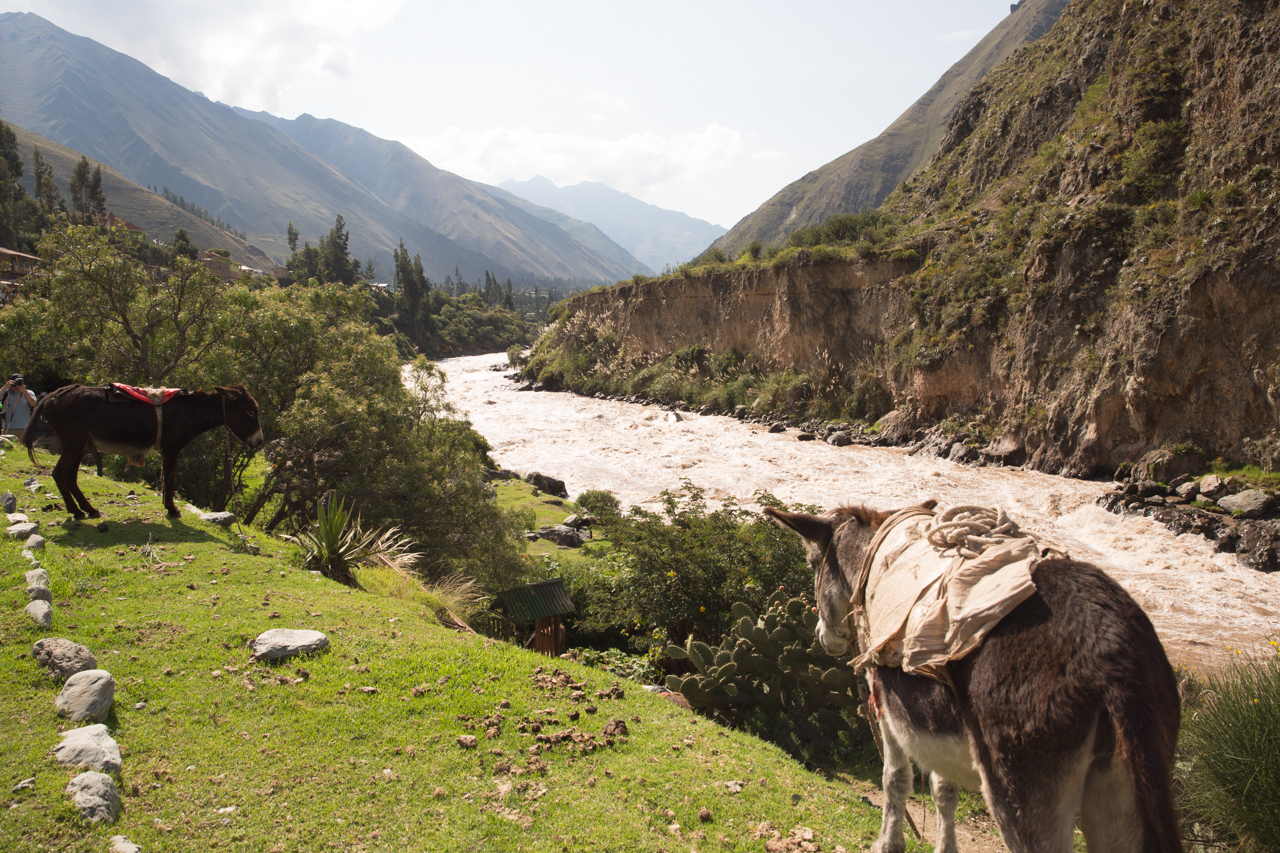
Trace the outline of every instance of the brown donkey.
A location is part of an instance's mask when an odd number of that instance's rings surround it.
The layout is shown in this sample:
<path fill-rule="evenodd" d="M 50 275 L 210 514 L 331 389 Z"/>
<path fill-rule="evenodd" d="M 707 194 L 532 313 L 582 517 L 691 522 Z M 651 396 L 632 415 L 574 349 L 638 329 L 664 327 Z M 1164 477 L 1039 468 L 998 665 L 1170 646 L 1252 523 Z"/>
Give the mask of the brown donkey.
<path fill-rule="evenodd" d="M 1098 567 L 1068 559 L 1043 559 L 1033 569 L 1035 592 L 1000 620 L 975 650 L 948 665 L 951 685 L 886 666 L 868 668 L 871 701 L 884 742 L 883 785 L 886 797 L 881 830 L 872 853 L 897 853 L 904 850 L 903 815 L 912 784 L 911 760 L 931 776 L 932 794 L 939 814 L 937 853 L 956 853 L 954 815 L 960 787 L 981 790 L 1012 853 L 1070 853 L 1077 812 L 1090 853 L 1174 853 L 1182 850 L 1171 790 L 1171 772 L 1180 720 L 1180 702 L 1174 674 L 1149 618 L 1125 591 Z M 876 531 L 889 515 L 860 508 L 842 508 L 822 516 L 764 510 L 778 523 L 806 540 L 820 614 L 818 637 L 830 654 L 845 654 L 856 635 L 847 622 L 856 578 Z"/>
<path fill-rule="evenodd" d="M 164 486 L 164 504 L 170 517 L 180 516 L 173 497 L 178 455 L 195 437 L 219 425 L 223 425 L 254 449 L 265 441 L 259 422 L 257 403 L 242 384 L 179 394 L 158 406 L 128 398 L 112 387 L 92 387 L 75 384 L 59 388 L 39 401 L 21 438 L 33 462 L 37 426 L 42 419 L 48 423 L 61 444 L 61 456 L 52 473 L 69 513 L 77 519 L 101 515 L 89 503 L 77 484 L 79 463 L 89 442 L 101 452 L 139 457 L 152 450 L 161 451 Z"/>

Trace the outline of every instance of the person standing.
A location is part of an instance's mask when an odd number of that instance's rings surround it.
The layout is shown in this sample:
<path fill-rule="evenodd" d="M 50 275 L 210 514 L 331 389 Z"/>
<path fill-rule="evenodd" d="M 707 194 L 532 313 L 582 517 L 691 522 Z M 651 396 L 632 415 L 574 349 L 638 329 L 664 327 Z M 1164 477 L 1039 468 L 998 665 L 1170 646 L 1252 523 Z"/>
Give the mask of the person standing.
<path fill-rule="evenodd" d="M 3 433 L 8 434 L 20 433 L 28 424 L 31 412 L 37 401 L 35 396 L 26 385 L 22 374 L 12 374 L 0 390 L 0 404 L 3 408 Z"/>

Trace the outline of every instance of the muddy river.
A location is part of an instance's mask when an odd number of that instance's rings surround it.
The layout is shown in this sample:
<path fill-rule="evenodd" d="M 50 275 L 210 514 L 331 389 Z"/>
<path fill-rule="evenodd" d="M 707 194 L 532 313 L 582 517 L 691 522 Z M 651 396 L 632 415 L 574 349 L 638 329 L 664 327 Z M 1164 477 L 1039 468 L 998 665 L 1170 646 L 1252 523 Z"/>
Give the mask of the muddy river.
<path fill-rule="evenodd" d="M 499 465 L 526 474 L 534 470 L 565 480 L 571 496 L 588 489 L 610 490 L 627 506 L 657 507 L 661 491 L 679 489 L 683 478 L 695 483 L 712 499 L 732 498 L 749 507 L 757 490 L 770 492 L 785 502 L 831 507 L 856 502 L 887 510 L 934 498 L 945 504 L 1002 505 L 1026 529 L 1066 547 L 1075 558 L 1090 560 L 1107 569 L 1149 613 L 1173 659 L 1196 667 L 1222 663 L 1231 653 L 1228 648 L 1253 648 L 1280 632 L 1280 573 L 1268 575 L 1244 567 L 1233 556 L 1214 552 L 1209 542 L 1195 535 L 1176 536 L 1150 519 L 1116 516 L 1092 504 L 1106 485 L 1011 468 L 972 468 L 939 459 L 912 457 L 899 448 L 834 447 L 818 441 L 798 442 L 794 430 L 778 434 L 726 417 L 682 413 L 679 421 L 658 408 L 579 397 L 571 394 L 522 392 L 490 367 L 506 361 L 500 354 L 442 360 L 448 396 L 493 446 L 492 456 Z"/>

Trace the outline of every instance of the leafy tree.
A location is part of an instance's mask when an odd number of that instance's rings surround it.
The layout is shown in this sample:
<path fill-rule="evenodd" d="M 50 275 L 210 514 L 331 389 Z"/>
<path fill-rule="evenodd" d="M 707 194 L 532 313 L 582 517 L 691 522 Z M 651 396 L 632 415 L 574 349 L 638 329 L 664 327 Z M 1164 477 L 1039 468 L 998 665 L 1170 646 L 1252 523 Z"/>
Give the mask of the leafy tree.
<path fill-rule="evenodd" d="M 38 208 L 27 195 L 19 180 L 24 174 L 24 165 L 14 131 L 5 122 L 0 122 L 0 246 L 22 251 L 31 251 L 33 227 L 39 216 Z"/>
<path fill-rule="evenodd" d="M 289 247 L 291 253 L 296 253 L 299 236 L 299 232 L 289 220 L 286 234 Z"/>
<path fill-rule="evenodd" d="M 185 228 L 180 228 L 174 233 L 172 249 L 175 257 L 181 257 L 193 261 L 197 260 L 198 256 L 198 249 L 191 241 Z"/>
<path fill-rule="evenodd" d="M 327 239 L 321 242 L 325 274 L 323 280 L 340 282 L 349 285 L 353 283 L 359 271 L 359 263 L 352 264 L 349 252 L 349 235 L 345 228 L 345 221 L 341 214 L 337 214 L 334 227 L 330 229 Z"/>

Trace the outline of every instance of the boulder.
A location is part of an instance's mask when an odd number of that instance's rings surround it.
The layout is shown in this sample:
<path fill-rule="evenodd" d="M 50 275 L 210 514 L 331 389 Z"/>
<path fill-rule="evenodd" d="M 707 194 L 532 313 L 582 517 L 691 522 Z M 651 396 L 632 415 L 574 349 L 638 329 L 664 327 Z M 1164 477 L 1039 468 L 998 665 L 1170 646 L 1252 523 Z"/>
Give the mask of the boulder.
<path fill-rule="evenodd" d="M 567 516 L 561 525 L 579 530 L 593 526 L 599 523 L 600 519 L 592 515 L 575 515 Z"/>
<path fill-rule="evenodd" d="M 6 513 L 16 512 L 17 506 L 16 496 L 10 491 L 5 491 L 0 497 L 0 510 Z"/>
<path fill-rule="evenodd" d="M 770 434 L 774 434 L 786 432 L 787 428 L 784 424 L 779 423 L 775 423 L 769 426 L 768 431 Z"/>
<path fill-rule="evenodd" d="M 797 434 L 797 441 L 812 441 L 816 439 L 816 435 L 811 432 L 801 432 Z"/>
<path fill-rule="evenodd" d="M 946 457 L 951 461 L 962 464 L 972 461 L 977 458 L 977 451 L 960 441 L 956 441 L 950 447 Z"/>
<path fill-rule="evenodd" d="M 122 805 L 118 790 L 113 779 L 106 774 L 94 771 L 88 771 L 73 778 L 67 785 L 66 792 L 73 796 L 75 805 L 83 818 L 91 823 L 104 822 L 115 823 L 122 809 Z"/>
<path fill-rule="evenodd" d="M 62 742 L 53 747 L 54 758 L 60 764 L 71 767 L 85 767 L 103 773 L 118 774 L 121 766 L 121 757 L 119 746 L 109 734 L 106 725 L 96 724 L 87 727 L 70 729 L 62 734 Z"/>
<path fill-rule="evenodd" d="M 26 593 L 30 601 L 43 601 L 52 603 L 52 599 L 51 590 L 45 586 L 31 586 L 26 588 Z"/>
<path fill-rule="evenodd" d="M 1139 497 L 1146 498 L 1154 496 L 1162 496 L 1168 492 L 1160 483 L 1153 480 L 1141 480 L 1137 482 L 1138 489 L 1137 493 Z"/>
<path fill-rule="evenodd" d="M 10 512 L 6 514 L 7 525 L 30 522 L 30 518 L 25 513 L 17 512 Z"/>
<path fill-rule="evenodd" d="M 740 420 L 745 418 L 749 412 L 745 405 L 739 405 L 735 407 L 732 417 Z"/>
<path fill-rule="evenodd" d="M 1206 499 L 1213 500 L 1227 493 L 1227 488 L 1225 483 L 1222 478 L 1212 474 L 1206 476 L 1200 480 L 1198 486 L 1200 495 Z"/>
<path fill-rule="evenodd" d="M 200 514 L 200 520 L 226 528 L 234 524 L 236 520 L 236 516 L 232 513 L 228 511 L 223 511 L 219 512 L 204 512 Z"/>
<path fill-rule="evenodd" d="M 1255 489 L 1249 489 L 1236 494 L 1223 497 L 1218 500 L 1218 505 L 1228 511 L 1248 519 L 1255 519 L 1260 518 L 1267 514 L 1272 505 L 1273 499 L 1263 491 Z"/>
<path fill-rule="evenodd" d="M 666 414 L 665 421 L 674 423 L 683 421 L 684 417 L 677 411 L 671 411 Z"/>
<path fill-rule="evenodd" d="M 48 587 L 50 584 L 50 578 L 47 571 L 41 567 L 27 571 L 25 574 L 25 579 L 28 586 L 43 586 Z"/>
<path fill-rule="evenodd" d="M 539 537 L 567 547 L 580 547 L 585 540 L 582 533 L 574 528 L 563 525 L 541 527 L 537 532 Z"/>
<path fill-rule="evenodd" d="M 21 523 L 11 524 L 7 529 L 8 538 L 25 541 L 30 537 L 38 532 L 39 526 L 37 522 L 19 522 Z"/>
<path fill-rule="evenodd" d="M 1191 474 L 1204 469 L 1207 461 L 1203 453 L 1196 449 L 1185 449 L 1181 450 L 1167 447 L 1162 447 L 1150 451 L 1143 455 L 1134 466 L 1131 476 L 1135 481 L 1151 480 L 1163 483 L 1168 483 L 1178 477 Z"/>
<path fill-rule="evenodd" d="M 46 628 L 51 628 L 53 620 L 53 610 L 50 602 L 38 599 L 32 601 L 24 608 L 24 612 L 41 627 Z"/>
<path fill-rule="evenodd" d="M 543 492 L 563 498 L 568 499 L 568 494 L 566 484 L 561 480 L 550 477 L 537 472 L 534 472 L 529 474 L 524 478 L 526 482 Z"/>
<path fill-rule="evenodd" d="M 141 853 L 142 848 L 136 844 L 132 843 L 127 837 L 121 835 L 111 836 L 110 840 L 112 845 L 107 853 Z"/>
<path fill-rule="evenodd" d="M 72 721 L 91 720 L 101 723 L 107 716 L 114 701 L 115 680 L 108 671 L 100 669 L 92 669 L 79 672 L 69 677 L 55 701 L 59 716 L 69 717 Z"/>
<path fill-rule="evenodd" d="M 266 631 L 248 643 L 255 660 L 279 660 L 303 654 L 309 654 L 324 650 L 329 646 L 329 640 L 322 632 L 312 630 L 279 628 Z"/>
<path fill-rule="evenodd" d="M 98 668 L 96 658 L 87 647 L 64 638 L 46 638 L 38 641 L 33 645 L 32 656 L 39 665 L 47 669 L 56 677 L 65 679 L 77 673 Z"/>
<path fill-rule="evenodd" d="M 832 433 L 826 440 L 828 444 L 838 447 L 844 447 L 852 444 L 852 438 L 849 432 L 845 431 L 838 431 Z"/>
<path fill-rule="evenodd" d="M 28 538 L 24 544 L 24 548 L 32 552 L 45 549 L 46 539 L 38 534 L 33 534 Z"/>
<path fill-rule="evenodd" d="M 911 438 L 917 426 L 915 416 L 911 411 L 902 409 L 895 409 L 882 417 L 876 422 L 877 434 L 887 442 L 893 444 L 899 444 L 904 443 Z"/>
<path fill-rule="evenodd" d="M 1182 498 L 1189 500 L 1194 500 L 1199 492 L 1199 483 L 1193 480 L 1182 483 L 1176 487 L 1176 493 Z"/>

